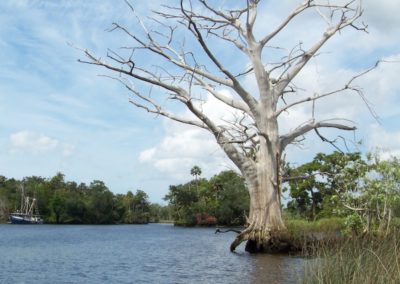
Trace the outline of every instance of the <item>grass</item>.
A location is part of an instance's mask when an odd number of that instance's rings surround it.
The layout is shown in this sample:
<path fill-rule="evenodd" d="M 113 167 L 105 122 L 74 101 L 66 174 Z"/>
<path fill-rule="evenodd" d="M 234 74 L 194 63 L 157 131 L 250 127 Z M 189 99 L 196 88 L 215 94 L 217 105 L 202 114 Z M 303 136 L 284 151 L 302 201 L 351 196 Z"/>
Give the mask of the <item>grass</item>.
<path fill-rule="evenodd" d="M 340 218 L 327 218 L 325 219 L 321 219 L 317 221 L 313 222 L 307 221 L 303 219 L 291 219 L 285 220 L 285 223 L 289 232 L 293 237 L 297 237 L 308 236 L 315 234 L 322 234 L 325 236 L 337 235 L 340 231 L 344 229 L 344 219 Z"/>
<path fill-rule="evenodd" d="M 338 218 L 334 218 L 322 219 L 315 222 L 310 222 L 299 219 L 291 219 L 289 218 L 284 221 L 287 226 L 290 237 L 296 246 L 302 250 L 302 254 L 307 257 L 304 277 L 300 283 L 314 284 L 321 283 L 332 284 L 336 283 L 341 284 L 356 284 L 360 283 L 365 284 L 375 283 L 394 284 L 400 284 L 400 218 L 394 218 L 391 223 L 392 231 L 388 236 L 369 235 L 356 237 L 342 234 L 345 228 L 344 219 Z"/>
<path fill-rule="evenodd" d="M 311 259 L 306 266 L 305 277 L 302 283 L 352 283 L 356 284 L 361 283 L 365 284 L 374 283 L 382 283 L 389 284 L 400 283 L 400 231 L 396 230 L 386 237 L 371 236 L 354 238 L 345 238 L 338 242 L 327 245 L 321 244 L 315 247 L 314 254 L 315 258 Z"/>

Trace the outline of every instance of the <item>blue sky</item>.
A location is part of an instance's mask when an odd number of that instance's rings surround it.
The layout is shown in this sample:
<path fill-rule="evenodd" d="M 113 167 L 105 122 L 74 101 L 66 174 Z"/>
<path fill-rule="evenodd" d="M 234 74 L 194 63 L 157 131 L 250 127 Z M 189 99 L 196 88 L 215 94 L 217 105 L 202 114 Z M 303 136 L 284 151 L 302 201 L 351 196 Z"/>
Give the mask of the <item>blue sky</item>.
<path fill-rule="evenodd" d="M 128 103 L 129 94 L 119 84 L 96 75 L 102 74 L 101 70 L 76 62 L 83 55 L 75 47 L 86 48 L 98 54 L 104 54 L 108 47 L 122 46 L 128 42 L 122 34 L 106 32 L 113 22 L 125 23 L 136 32 L 137 25 L 124 1 L 106 0 L 101 1 L 1 0 L 0 8 L 0 175 L 18 178 L 34 175 L 50 177 L 60 171 L 66 175 L 66 179 L 87 183 L 95 179 L 103 180 L 112 192 L 123 193 L 129 190 L 141 189 L 147 192 L 152 202 L 160 202 L 170 185 L 190 180 L 190 168 L 197 163 L 202 169 L 205 177 L 209 177 L 221 170 L 234 167 L 219 150 L 212 137 L 200 130 L 176 124 L 147 114 Z M 396 0 L 365 0 L 364 5 L 365 12 L 363 20 L 369 25 L 369 35 L 349 30 L 336 37 L 323 49 L 323 54 L 313 61 L 297 80 L 300 85 L 309 91 L 334 87 L 381 58 L 396 61 L 400 61 L 400 7 Z M 365 152 L 380 147 L 386 154 L 400 155 L 400 79 L 400 63 L 387 63 L 357 82 L 379 116 L 379 121 L 375 120 L 358 97 L 329 99 L 317 106 L 320 116 L 334 115 L 355 121 L 359 130 L 355 134 L 356 140 L 363 140 L 363 145 L 359 149 Z M 313 20 L 317 15 L 309 14 L 303 18 L 299 18 L 290 29 L 279 38 L 281 45 L 289 46 L 300 40 L 311 41 L 318 31 Z M 289 148 L 286 159 L 294 163 L 305 161 L 319 151 L 330 152 L 333 148 L 322 144 L 311 134 L 303 146 Z M 266 26 L 261 21 L 268 20 L 276 24 L 298 1 L 288 0 L 277 3 L 270 0 L 260 12 L 260 26 Z M 309 116 L 309 107 L 298 107 L 282 119 L 281 130 L 291 129 L 300 121 L 306 121 Z M 158 7 L 164 1 L 151 1 L 151 5 L 144 1 L 132 1 L 142 16 L 152 8 Z M 223 111 L 210 99 L 207 104 L 210 111 L 218 113 Z M 153 58 L 141 58 L 140 64 L 155 62 Z M 221 49 L 215 46 L 215 51 L 223 53 Z M 249 89 L 255 83 L 248 81 Z M 293 29 L 299 27 L 294 37 Z M 240 65 L 246 62 L 236 61 Z"/>

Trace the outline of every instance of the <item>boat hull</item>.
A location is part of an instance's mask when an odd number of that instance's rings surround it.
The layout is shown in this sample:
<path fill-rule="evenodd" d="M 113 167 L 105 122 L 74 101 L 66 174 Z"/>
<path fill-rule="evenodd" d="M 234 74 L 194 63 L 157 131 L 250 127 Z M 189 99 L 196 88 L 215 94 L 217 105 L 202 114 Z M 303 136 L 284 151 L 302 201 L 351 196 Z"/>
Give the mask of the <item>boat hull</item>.
<path fill-rule="evenodd" d="M 21 214 L 11 214 L 9 218 L 11 224 L 43 224 L 43 221 L 40 217 L 27 215 Z"/>

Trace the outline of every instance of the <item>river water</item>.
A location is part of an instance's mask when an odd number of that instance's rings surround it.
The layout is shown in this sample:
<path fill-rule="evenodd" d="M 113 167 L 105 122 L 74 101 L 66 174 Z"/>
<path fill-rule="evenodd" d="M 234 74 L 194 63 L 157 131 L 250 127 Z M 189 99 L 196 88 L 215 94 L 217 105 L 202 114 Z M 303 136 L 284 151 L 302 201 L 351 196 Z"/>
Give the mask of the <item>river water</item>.
<path fill-rule="evenodd" d="M 107 226 L 75 225 L 0 225 L 0 283 L 297 283 L 301 278 L 304 262 L 301 258 L 278 255 L 250 255 L 244 251 L 243 245 L 238 248 L 236 253 L 229 253 L 229 246 L 235 235 L 234 233 L 214 234 L 215 229 L 207 228 L 182 228 L 164 224 L 150 224 L 148 225 L 111 225 Z"/>

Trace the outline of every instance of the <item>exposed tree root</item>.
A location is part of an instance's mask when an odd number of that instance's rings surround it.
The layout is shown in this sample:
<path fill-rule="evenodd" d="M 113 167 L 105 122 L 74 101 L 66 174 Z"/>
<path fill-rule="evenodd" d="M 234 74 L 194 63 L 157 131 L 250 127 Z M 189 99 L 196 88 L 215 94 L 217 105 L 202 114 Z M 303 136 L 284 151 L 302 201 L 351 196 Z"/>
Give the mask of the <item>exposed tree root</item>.
<path fill-rule="evenodd" d="M 230 247 L 230 251 L 233 252 L 235 251 L 236 247 L 237 247 L 244 241 L 249 239 L 249 234 L 251 231 L 253 227 L 253 225 L 251 225 L 248 227 L 240 233 L 239 234 L 232 243 Z"/>
<path fill-rule="evenodd" d="M 240 234 L 241 232 L 240 230 L 232 229 L 228 229 L 223 231 L 218 228 L 217 228 L 215 232 L 215 234 L 220 233 L 235 232 L 235 233 Z"/>
<path fill-rule="evenodd" d="M 235 250 L 242 242 L 247 241 L 245 248 L 246 251 L 250 253 L 286 253 L 291 251 L 298 250 L 297 246 L 293 244 L 285 230 L 277 231 L 271 232 L 273 231 L 254 229 L 254 226 L 250 226 L 241 232 L 235 239 L 232 243 L 230 247 L 231 252 L 234 252 Z"/>

